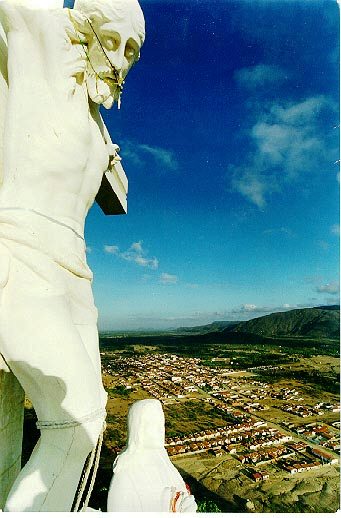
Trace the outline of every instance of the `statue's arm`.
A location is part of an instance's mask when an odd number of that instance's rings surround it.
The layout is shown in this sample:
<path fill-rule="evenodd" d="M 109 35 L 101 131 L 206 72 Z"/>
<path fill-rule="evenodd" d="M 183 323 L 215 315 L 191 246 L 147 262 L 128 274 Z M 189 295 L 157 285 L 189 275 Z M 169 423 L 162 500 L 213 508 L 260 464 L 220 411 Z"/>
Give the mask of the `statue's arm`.
<path fill-rule="evenodd" d="M 27 51 L 26 57 L 31 54 L 25 44 L 24 36 L 27 32 L 27 28 L 22 13 L 23 6 L 26 3 L 13 0 L 0 0 L 0 187 L 3 182 L 6 168 L 5 164 L 6 160 L 5 155 L 9 155 L 11 146 L 7 140 L 10 133 L 13 141 L 15 132 L 8 132 L 8 112 L 10 101 L 10 95 L 9 84 L 15 87 L 13 80 L 13 62 L 19 61 L 20 55 Z M 28 0 L 27 4 L 31 3 Z"/>
<path fill-rule="evenodd" d="M 0 0 L 0 22 L 5 32 L 7 33 L 11 30 L 20 29 L 21 27 L 20 23 L 21 18 L 20 13 L 20 9 L 23 8 L 35 10 L 45 10 L 63 8 L 63 0 Z"/>
<path fill-rule="evenodd" d="M 0 4 L 6 4 L 14 7 L 14 8 L 18 7 L 22 7 L 32 9 L 52 9 L 63 8 L 63 0 L 0 0 Z"/>
<path fill-rule="evenodd" d="M 64 120 L 62 114 L 66 113 L 66 125 L 72 116 L 73 98 L 68 102 L 69 98 L 64 94 L 63 85 L 68 91 L 71 74 L 64 74 L 65 68 L 62 61 L 65 32 L 62 22 L 67 17 L 63 9 L 51 9 L 63 3 L 49 0 L 41 7 L 36 1 L 0 0 L 0 50 L 1 54 L 0 77 L 0 185 L 5 181 L 4 176 L 10 177 L 17 170 L 24 171 L 30 163 L 40 170 L 44 170 L 43 157 L 51 155 L 59 147 L 73 146 L 77 139 L 64 138 L 63 128 Z M 87 112 L 76 111 L 71 123 L 77 128 L 83 128 L 88 132 L 86 124 Z M 40 135 L 42 126 L 44 130 L 44 153 L 38 152 L 41 145 Z M 79 112 L 81 116 L 77 119 Z"/>

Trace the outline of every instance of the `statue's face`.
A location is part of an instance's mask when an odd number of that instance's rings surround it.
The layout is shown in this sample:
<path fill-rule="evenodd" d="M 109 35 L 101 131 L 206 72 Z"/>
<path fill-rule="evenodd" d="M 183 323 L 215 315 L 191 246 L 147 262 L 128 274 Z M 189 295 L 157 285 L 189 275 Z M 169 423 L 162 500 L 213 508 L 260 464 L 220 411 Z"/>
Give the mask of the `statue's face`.
<path fill-rule="evenodd" d="M 113 12 L 112 21 L 102 21 L 98 18 L 90 20 L 91 24 L 87 37 L 88 41 L 88 55 L 89 61 L 87 67 L 87 86 L 89 95 L 92 100 L 98 104 L 102 104 L 107 108 L 111 108 L 115 100 L 119 99 L 120 89 L 116 82 L 118 77 L 120 82 L 126 77 L 127 73 L 139 56 L 140 46 L 140 38 L 135 30 L 132 22 L 134 15 L 134 10 L 128 2 L 127 15 L 122 19 L 117 19 Z M 116 71 L 116 75 L 113 70 L 113 66 Z"/>

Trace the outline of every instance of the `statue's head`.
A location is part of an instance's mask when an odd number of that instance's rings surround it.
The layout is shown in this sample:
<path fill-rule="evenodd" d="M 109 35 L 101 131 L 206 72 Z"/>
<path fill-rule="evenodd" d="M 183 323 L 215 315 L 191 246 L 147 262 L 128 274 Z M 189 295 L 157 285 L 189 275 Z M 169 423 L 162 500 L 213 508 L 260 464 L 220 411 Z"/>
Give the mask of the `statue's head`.
<path fill-rule="evenodd" d="M 128 418 L 128 448 L 139 449 L 159 449 L 164 447 L 165 435 L 165 422 L 164 415 L 160 401 L 155 399 L 148 399 L 135 402 L 129 409 Z"/>
<path fill-rule="evenodd" d="M 89 96 L 96 104 L 103 104 L 106 108 L 110 108 L 115 100 L 119 99 L 123 81 L 131 67 L 139 59 L 140 49 L 145 39 L 145 25 L 142 11 L 137 0 L 76 0 L 74 10 L 70 12 L 78 30 L 81 34 L 88 61 L 86 78 Z"/>

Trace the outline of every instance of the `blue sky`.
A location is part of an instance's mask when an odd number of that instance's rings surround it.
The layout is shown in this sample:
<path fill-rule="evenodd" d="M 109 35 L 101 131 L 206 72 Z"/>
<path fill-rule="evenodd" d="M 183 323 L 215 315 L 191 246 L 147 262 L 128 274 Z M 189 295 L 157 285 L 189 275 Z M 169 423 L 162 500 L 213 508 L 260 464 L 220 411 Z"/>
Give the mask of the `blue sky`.
<path fill-rule="evenodd" d="M 105 216 L 96 204 L 90 211 L 86 226 L 89 265 L 94 271 L 94 290 L 101 330 L 161 328 L 203 324 L 216 320 L 250 319 L 274 311 L 334 303 L 338 300 L 339 173 L 339 82 L 339 16 L 337 3 L 332 0 L 240 1 L 220 0 L 140 0 L 146 19 L 146 41 L 139 61 L 127 78 L 121 108 L 102 112 L 113 139 L 120 145 L 123 165 L 129 179 L 128 216 Z"/>

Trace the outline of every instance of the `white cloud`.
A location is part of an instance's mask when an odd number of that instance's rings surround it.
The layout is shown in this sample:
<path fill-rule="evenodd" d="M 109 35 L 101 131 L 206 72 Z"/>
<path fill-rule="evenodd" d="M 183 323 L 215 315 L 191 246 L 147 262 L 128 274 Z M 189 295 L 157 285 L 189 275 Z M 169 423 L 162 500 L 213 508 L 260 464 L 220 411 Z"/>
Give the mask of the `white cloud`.
<path fill-rule="evenodd" d="M 332 234 L 336 235 L 340 235 L 340 225 L 338 224 L 336 224 L 332 226 L 331 229 L 330 228 Z"/>
<path fill-rule="evenodd" d="M 141 240 L 140 242 L 136 242 L 132 243 L 131 248 L 133 250 L 137 252 L 138 253 L 143 253 L 142 244 Z"/>
<path fill-rule="evenodd" d="M 119 253 L 119 247 L 115 245 L 105 245 L 104 247 L 104 251 L 109 254 L 118 255 Z"/>
<path fill-rule="evenodd" d="M 232 168 L 229 170 L 233 172 L 232 187 L 243 195 L 252 202 L 259 208 L 263 208 L 266 204 L 265 199 L 266 193 L 270 191 L 270 186 L 266 184 L 266 180 L 262 176 L 257 174 L 257 172 L 250 170 L 244 170 L 241 168 Z"/>
<path fill-rule="evenodd" d="M 86 246 L 86 253 L 90 254 L 92 251 L 92 247 L 88 246 Z"/>
<path fill-rule="evenodd" d="M 158 168 L 158 171 L 176 171 L 178 168 L 178 162 L 173 151 L 159 147 L 146 144 L 136 144 L 130 141 L 125 141 L 122 146 L 120 154 L 121 153 L 122 157 L 129 160 L 137 166 L 146 165 L 149 161 L 151 157 L 154 163 Z"/>
<path fill-rule="evenodd" d="M 282 191 L 286 185 L 310 179 L 313 175 L 317 175 L 325 172 L 326 168 L 333 164 L 333 158 L 337 153 L 330 141 L 326 137 L 325 128 L 320 127 L 320 120 L 325 119 L 321 115 L 326 112 L 331 113 L 336 110 L 333 104 L 326 96 L 319 96 L 310 98 L 298 103 L 275 103 L 262 109 L 256 120 L 247 132 L 251 140 L 252 150 L 246 157 L 241 165 L 230 165 L 229 174 L 232 187 L 259 208 L 263 208 L 271 194 Z"/>
<path fill-rule="evenodd" d="M 143 152 L 152 156 L 157 164 L 167 169 L 175 171 L 178 167 L 178 163 L 175 157 L 173 152 L 159 147 L 154 147 L 144 144 L 138 146 L 138 149 Z"/>
<path fill-rule="evenodd" d="M 266 87 L 268 87 L 272 84 L 276 84 L 281 83 L 288 79 L 289 75 L 286 71 L 281 68 L 277 66 L 260 64 L 250 67 L 243 68 L 235 71 L 234 78 L 240 86 L 251 90 Z"/>
<path fill-rule="evenodd" d="M 329 250 L 330 246 L 329 243 L 324 240 L 318 240 L 317 243 L 318 247 L 323 250 L 325 251 Z"/>
<path fill-rule="evenodd" d="M 280 306 L 258 306 L 254 304 L 246 303 L 237 308 L 232 309 L 230 312 L 231 319 L 242 320 L 246 320 L 251 319 L 262 316 L 272 313 L 283 312 L 293 309 L 297 309 L 302 308 L 309 307 L 309 304 L 303 305 L 293 305 L 286 303 Z"/>
<path fill-rule="evenodd" d="M 285 311 L 289 309 L 295 309 L 299 306 L 293 306 L 286 303 L 281 306 L 258 306 L 254 304 L 244 304 L 239 307 L 241 308 L 237 308 L 233 310 L 232 309 L 232 313 L 247 314 L 252 313 L 256 315 L 263 315 L 263 314 L 276 312 Z M 254 316 L 250 316 L 250 318 L 254 318 Z"/>
<path fill-rule="evenodd" d="M 147 252 L 143 248 L 142 241 L 132 243 L 128 250 L 121 252 L 118 246 L 114 245 L 105 245 L 104 250 L 106 253 L 114 255 L 126 261 L 135 263 L 140 266 L 149 268 L 154 270 L 158 268 L 159 263 L 158 259 L 154 257 L 152 258 L 148 257 Z"/>
<path fill-rule="evenodd" d="M 339 293 L 340 291 L 340 286 L 338 282 L 335 281 L 324 285 L 322 285 L 317 287 L 316 290 L 319 293 L 326 293 L 331 295 L 335 295 Z"/>
<path fill-rule="evenodd" d="M 166 273 L 162 273 L 160 277 L 160 280 L 162 284 L 176 284 L 178 281 L 178 277 L 175 275 L 170 274 Z"/>
<path fill-rule="evenodd" d="M 247 312 L 253 312 L 257 311 L 258 312 L 257 306 L 253 304 L 246 304 L 242 305 L 241 309 L 246 311 Z"/>
<path fill-rule="evenodd" d="M 125 142 L 124 142 L 120 151 L 120 154 L 124 160 L 124 161 L 127 160 L 134 165 L 138 167 L 143 166 L 144 162 L 140 156 L 137 149 L 138 146 L 137 146 L 132 143 L 128 141 L 127 141 Z"/>

